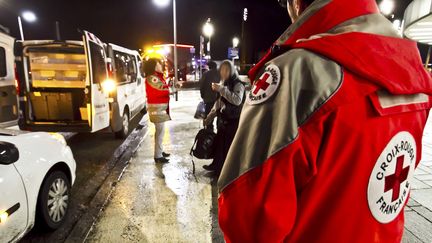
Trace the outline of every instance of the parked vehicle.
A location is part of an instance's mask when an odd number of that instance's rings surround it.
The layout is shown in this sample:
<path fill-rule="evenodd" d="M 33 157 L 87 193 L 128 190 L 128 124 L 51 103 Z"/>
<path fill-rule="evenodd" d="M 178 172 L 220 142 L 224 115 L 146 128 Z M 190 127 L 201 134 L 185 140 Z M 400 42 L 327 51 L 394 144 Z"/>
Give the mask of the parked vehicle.
<path fill-rule="evenodd" d="M 108 72 L 113 84 L 107 84 L 111 87 L 105 87 L 106 89 L 115 88 L 110 92 L 111 104 L 110 102 L 111 111 L 112 127 L 118 138 L 123 138 L 127 136 L 130 120 L 141 112 L 145 111 L 146 99 L 145 85 L 143 76 L 141 70 L 142 61 L 140 55 L 137 51 L 132 50 L 113 44 L 108 44 L 106 49 L 108 57 Z"/>
<path fill-rule="evenodd" d="M 103 130 L 116 133 L 120 137 L 124 137 L 128 133 L 129 120 L 137 113 L 135 109 L 142 109 L 137 100 L 140 99 L 142 104 L 145 104 L 145 92 L 140 90 L 142 86 L 142 82 L 139 65 L 139 56 L 133 60 L 137 54 L 124 48 L 104 44 L 101 40 L 91 33 L 84 31 L 83 41 L 26 41 L 17 44 L 16 55 L 20 57 L 16 62 L 18 81 L 20 85 L 20 106 L 21 114 L 19 120 L 19 125 L 22 130 L 56 132 L 95 132 Z M 119 54 L 119 58 L 126 57 L 127 65 L 122 60 L 115 64 L 116 59 L 107 56 L 107 49 L 112 55 Z M 107 69 L 113 66 L 112 75 L 123 75 L 122 80 L 116 80 L 115 76 L 110 77 Z"/>
<path fill-rule="evenodd" d="M 15 80 L 14 63 L 13 46 L 14 48 L 14 38 L 10 37 L 7 33 L 7 29 L 1 26 L 0 27 L 0 127 L 6 127 L 16 125 L 18 117 L 18 100 L 16 88 L 17 88 Z"/>
<path fill-rule="evenodd" d="M 16 242 L 32 229 L 35 224 L 49 230 L 54 230 L 60 227 L 65 220 L 68 212 L 71 188 L 74 182 L 76 165 L 71 151 L 61 134 L 35 133 L 24 133 L 20 131 L 15 131 L 0 129 L 0 190 L 1 194 L 0 201 L 0 242 Z"/>

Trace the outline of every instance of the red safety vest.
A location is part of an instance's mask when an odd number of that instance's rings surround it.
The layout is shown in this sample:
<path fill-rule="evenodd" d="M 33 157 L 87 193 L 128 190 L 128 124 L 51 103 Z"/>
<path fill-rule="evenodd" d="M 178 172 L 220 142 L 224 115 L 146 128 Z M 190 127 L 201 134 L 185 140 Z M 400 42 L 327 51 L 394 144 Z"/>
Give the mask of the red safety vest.
<path fill-rule="evenodd" d="M 148 103 L 151 104 L 168 104 L 170 99 L 169 94 L 170 94 L 168 85 L 164 78 L 162 73 L 158 73 L 156 72 L 153 74 L 146 78 L 146 88 Z"/>

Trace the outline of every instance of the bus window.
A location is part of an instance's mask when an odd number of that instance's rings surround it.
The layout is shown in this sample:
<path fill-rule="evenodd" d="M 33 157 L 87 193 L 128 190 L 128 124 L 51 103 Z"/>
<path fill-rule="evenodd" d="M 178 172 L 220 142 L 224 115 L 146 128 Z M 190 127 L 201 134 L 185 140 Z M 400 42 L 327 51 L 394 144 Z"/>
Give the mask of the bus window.
<path fill-rule="evenodd" d="M 0 77 L 6 77 L 7 75 L 7 67 L 6 52 L 4 48 L 2 47 L 0 47 Z"/>

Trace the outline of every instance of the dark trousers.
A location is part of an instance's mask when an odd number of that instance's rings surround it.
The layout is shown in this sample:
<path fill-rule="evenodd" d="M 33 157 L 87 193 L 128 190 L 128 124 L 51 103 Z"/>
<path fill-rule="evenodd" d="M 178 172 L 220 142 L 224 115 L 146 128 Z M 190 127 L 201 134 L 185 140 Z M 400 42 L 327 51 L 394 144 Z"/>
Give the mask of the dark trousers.
<path fill-rule="evenodd" d="M 209 114 L 215 103 L 216 102 L 207 102 L 209 103 L 205 103 L 205 112 L 206 116 Z M 208 124 L 207 128 L 213 130 L 214 130 L 214 128 L 213 124 L 209 125 Z"/>
<path fill-rule="evenodd" d="M 233 120 L 229 121 L 218 121 L 218 129 L 217 134 L 215 139 L 214 150 L 214 159 L 212 164 L 214 164 L 217 174 L 221 171 L 232 143 L 235 135 L 237 131 L 239 123 L 239 120 Z"/>

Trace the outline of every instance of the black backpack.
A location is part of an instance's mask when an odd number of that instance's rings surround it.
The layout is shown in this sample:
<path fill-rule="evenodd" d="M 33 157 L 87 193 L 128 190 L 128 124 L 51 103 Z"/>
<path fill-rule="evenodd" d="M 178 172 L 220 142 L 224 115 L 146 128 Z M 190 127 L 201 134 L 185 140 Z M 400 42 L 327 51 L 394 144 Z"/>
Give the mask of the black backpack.
<path fill-rule="evenodd" d="M 196 136 L 194 143 L 191 149 L 190 155 L 195 157 L 199 159 L 213 159 L 214 155 L 213 154 L 213 146 L 216 135 L 212 130 L 205 128 L 200 130 Z M 193 160 L 192 159 L 193 167 L 193 173 L 195 173 L 195 165 Z"/>

